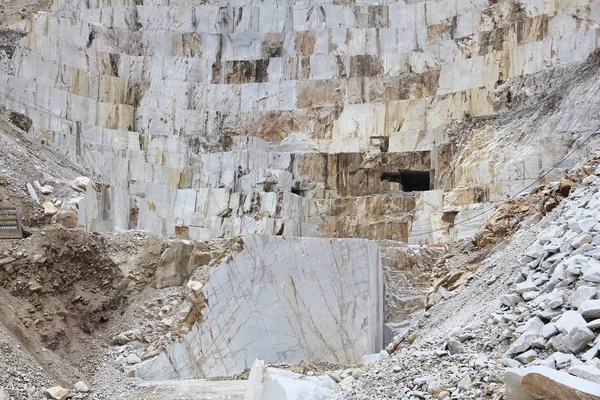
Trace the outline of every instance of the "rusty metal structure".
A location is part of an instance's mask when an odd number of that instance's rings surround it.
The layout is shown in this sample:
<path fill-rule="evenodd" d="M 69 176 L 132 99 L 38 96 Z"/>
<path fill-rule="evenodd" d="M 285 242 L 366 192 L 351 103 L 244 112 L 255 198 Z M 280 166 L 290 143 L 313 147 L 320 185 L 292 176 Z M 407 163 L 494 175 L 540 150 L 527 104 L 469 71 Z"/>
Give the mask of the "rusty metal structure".
<path fill-rule="evenodd" d="M 0 207 L 0 239 L 19 239 L 23 238 L 23 234 L 22 229 L 20 218 L 19 211 L 17 207 Z"/>

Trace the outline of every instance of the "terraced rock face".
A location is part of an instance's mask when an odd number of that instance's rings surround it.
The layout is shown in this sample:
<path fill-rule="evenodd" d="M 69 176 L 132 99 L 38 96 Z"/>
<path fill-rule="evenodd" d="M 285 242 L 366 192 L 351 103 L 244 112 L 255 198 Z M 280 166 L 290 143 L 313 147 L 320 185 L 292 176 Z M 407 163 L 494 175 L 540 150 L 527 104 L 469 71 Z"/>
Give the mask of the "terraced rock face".
<path fill-rule="evenodd" d="M 181 0 L 55 0 L 51 11 L 13 28 L 27 33 L 0 61 L 0 95 L 8 108 L 28 115 L 34 122 L 29 134 L 71 156 L 113 186 L 89 197 L 80 209 L 80 224 L 91 230 L 135 228 L 196 239 L 252 233 L 406 240 L 410 242 L 443 242 L 473 234 L 492 204 L 521 191 L 600 126 L 596 111 L 600 102 L 596 66 L 585 62 L 598 46 L 599 1 L 581 0 L 467 1 L 382 1 L 375 4 L 348 2 L 287 2 L 217 1 L 201 3 Z M 590 140 L 577 151 L 583 154 L 598 141 Z"/>

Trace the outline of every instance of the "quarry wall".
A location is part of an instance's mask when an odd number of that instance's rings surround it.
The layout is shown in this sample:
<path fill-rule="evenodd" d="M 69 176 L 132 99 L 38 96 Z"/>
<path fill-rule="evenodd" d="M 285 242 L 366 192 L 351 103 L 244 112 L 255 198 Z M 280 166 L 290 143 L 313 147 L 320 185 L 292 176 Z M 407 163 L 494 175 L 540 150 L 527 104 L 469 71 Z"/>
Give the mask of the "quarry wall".
<path fill-rule="evenodd" d="M 89 229 L 143 229 L 167 235 L 201 240 L 250 233 L 296 236 L 361 237 L 419 242 L 445 242 L 473 234 L 484 217 L 481 212 L 525 187 L 564 156 L 573 141 L 597 126 L 597 122 L 575 125 L 556 119 L 512 145 L 494 147 L 494 134 L 470 149 L 469 156 L 458 157 L 450 128 L 457 121 L 494 115 L 511 105 L 511 84 L 518 81 L 524 91 L 536 80 L 519 81 L 547 70 L 585 60 L 597 47 L 599 2 L 586 0 L 554 1 L 532 0 L 491 4 L 486 1 L 386 1 L 375 3 L 316 2 L 304 3 L 235 1 L 195 4 L 185 1 L 92 1 L 56 0 L 50 13 L 41 13 L 14 28 L 26 32 L 13 54 L 0 60 L 0 92 L 7 107 L 32 117 L 30 136 L 56 147 L 95 172 L 97 178 L 110 183 L 109 199 L 96 200 L 111 205 L 110 211 L 90 205 L 80 210 L 80 225 Z M 474 156 L 474 151 L 488 151 L 485 158 Z M 510 135 L 495 127 L 495 135 Z"/>

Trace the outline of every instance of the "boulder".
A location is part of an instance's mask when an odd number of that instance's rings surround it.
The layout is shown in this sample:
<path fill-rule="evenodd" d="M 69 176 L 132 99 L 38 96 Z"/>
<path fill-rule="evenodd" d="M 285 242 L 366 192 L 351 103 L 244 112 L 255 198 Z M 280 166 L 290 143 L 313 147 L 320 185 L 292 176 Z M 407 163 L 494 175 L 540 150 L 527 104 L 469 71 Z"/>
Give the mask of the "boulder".
<path fill-rule="evenodd" d="M 577 249 L 581 247 L 585 244 L 590 243 L 592 242 L 592 238 L 591 235 L 587 234 L 582 234 L 577 236 L 571 241 L 571 245 L 576 249 Z"/>
<path fill-rule="evenodd" d="M 127 364 L 134 364 L 141 363 L 142 361 L 140 357 L 133 353 L 127 356 L 126 359 Z"/>
<path fill-rule="evenodd" d="M 581 359 L 586 362 L 594 359 L 600 351 L 600 344 L 596 343 L 595 345 L 591 347 L 591 348 L 581 355 Z"/>
<path fill-rule="evenodd" d="M 581 279 L 588 282 L 599 283 L 600 283 L 600 266 L 596 265 L 593 265 L 583 270 L 583 275 L 582 273 Z"/>
<path fill-rule="evenodd" d="M 534 299 L 538 297 L 540 293 L 541 292 L 535 291 L 529 291 L 523 293 L 522 296 L 525 301 L 529 301 Z"/>
<path fill-rule="evenodd" d="M 55 215 L 58 211 L 58 209 L 52 202 L 46 201 L 43 204 L 42 202 L 42 206 L 44 209 L 44 215 L 46 216 L 50 216 Z"/>
<path fill-rule="evenodd" d="M 562 332 L 566 334 L 576 327 L 585 327 L 587 323 L 580 313 L 575 311 L 569 310 L 562 314 L 562 315 L 555 323 L 556 326 L 559 332 Z"/>
<path fill-rule="evenodd" d="M 595 329 L 600 329 L 600 319 L 595 319 L 589 322 L 588 322 L 586 326 L 590 329 L 594 330 Z"/>
<path fill-rule="evenodd" d="M 516 291 L 520 294 L 527 292 L 537 291 L 537 286 L 531 281 L 530 280 L 526 280 L 526 281 L 520 283 L 516 285 L 515 284 Z"/>
<path fill-rule="evenodd" d="M 543 326 L 541 333 L 544 338 L 548 339 L 554 336 L 560 332 L 554 323 L 549 323 Z"/>
<path fill-rule="evenodd" d="M 305 376 L 289 371 L 273 368 L 266 368 L 262 360 L 256 360 L 253 365 L 249 375 L 246 392 L 244 400 L 263 400 L 267 399 L 288 400 L 299 400 L 303 399 L 318 400 L 330 399 L 338 388 L 337 384 L 329 376 L 309 377 Z M 355 380 L 350 375 L 349 379 Z"/>
<path fill-rule="evenodd" d="M 592 299 L 596 295 L 597 289 L 593 287 L 587 286 L 579 286 L 575 291 L 570 297 L 568 302 L 571 307 L 575 308 L 579 307 L 579 305 L 585 301 Z"/>
<path fill-rule="evenodd" d="M 364 365 L 371 364 L 389 357 L 389 352 L 388 354 L 386 350 L 382 350 L 381 352 L 373 354 L 368 354 L 363 356 L 362 359 L 362 364 Z"/>
<path fill-rule="evenodd" d="M 33 184 L 36 190 L 45 195 L 49 195 L 50 194 L 54 191 L 54 187 L 50 186 L 52 185 L 48 185 L 42 186 L 38 181 L 34 181 L 34 184 Z"/>
<path fill-rule="evenodd" d="M 554 352 L 549 358 L 553 359 L 555 363 L 556 369 L 561 369 L 568 368 L 572 366 L 582 364 L 576 357 L 571 354 L 567 354 L 560 352 Z"/>
<path fill-rule="evenodd" d="M 566 349 L 573 353 L 578 353 L 585 349 L 587 345 L 591 340 L 595 339 L 596 335 L 589 329 L 590 328 L 577 326 L 567 333 L 562 340 L 561 343 L 562 348 Z"/>
<path fill-rule="evenodd" d="M 470 376 L 469 375 L 465 375 L 457 384 L 458 389 L 465 391 L 470 389 L 472 385 L 472 381 Z"/>
<path fill-rule="evenodd" d="M 549 340 L 543 337 L 539 337 L 539 338 L 532 342 L 531 347 L 535 349 L 546 349 L 547 345 Z"/>
<path fill-rule="evenodd" d="M 506 389 L 506 400 L 530 400 L 539 399 L 600 400 L 600 385 L 568 374 L 565 372 L 557 371 L 547 367 L 539 366 L 534 367 L 520 368 L 512 368 L 507 370 L 505 375 Z"/>
<path fill-rule="evenodd" d="M 537 358 L 538 353 L 534 350 L 529 350 L 515 357 L 515 360 L 523 364 L 527 364 L 530 363 Z"/>
<path fill-rule="evenodd" d="M 591 320 L 600 318 L 600 300 L 587 300 L 580 304 L 578 308 L 578 312 L 587 320 Z"/>
<path fill-rule="evenodd" d="M 510 358 L 505 358 L 501 359 L 502 366 L 503 365 L 509 368 L 515 368 L 521 366 L 521 363 L 517 361 Z"/>
<path fill-rule="evenodd" d="M 78 217 L 77 213 L 73 211 L 69 211 L 59 210 L 53 218 L 53 222 L 60 224 L 67 228 L 76 228 L 78 223 Z"/>
<path fill-rule="evenodd" d="M 55 400 L 65 400 L 71 397 L 68 390 L 60 386 L 53 386 L 55 387 L 48 388 L 43 390 L 43 395 L 47 398 Z"/>
<path fill-rule="evenodd" d="M 70 187 L 79 192 L 86 192 L 88 184 L 91 182 L 91 179 L 87 177 L 77 177 L 70 183 Z"/>
<path fill-rule="evenodd" d="M 559 193 L 564 197 L 568 196 L 571 190 L 576 184 L 575 182 L 569 179 L 565 178 L 562 178 L 560 182 L 558 188 Z"/>
<path fill-rule="evenodd" d="M 508 307 L 511 307 L 517 304 L 522 301 L 523 301 L 522 297 L 516 294 L 504 294 L 506 295 L 501 295 L 499 299 L 501 303 L 502 304 Z"/>
<path fill-rule="evenodd" d="M 13 257 L 9 256 L 7 257 L 3 257 L 5 258 L 0 259 L 0 266 L 6 265 L 11 263 L 17 260 Z"/>
<path fill-rule="evenodd" d="M 516 332 L 521 333 L 527 331 L 533 331 L 537 333 L 541 333 L 543 328 L 545 325 L 538 317 L 534 316 L 534 317 L 530 318 L 524 325 L 517 327 Z"/>
<path fill-rule="evenodd" d="M 173 243 L 168 249 L 164 251 L 160 258 L 155 274 L 156 278 L 155 285 L 157 289 L 173 286 L 181 286 L 192 275 L 188 268 L 189 260 L 194 248 L 193 244 L 186 241 L 178 241 Z"/>
<path fill-rule="evenodd" d="M 448 339 L 446 347 L 447 345 L 448 352 L 452 355 L 463 353 L 464 351 L 463 345 L 458 340 L 454 339 Z"/>
<path fill-rule="evenodd" d="M 526 331 L 509 347 L 509 352 L 513 354 L 517 354 L 522 353 L 529 349 L 532 343 L 539 337 L 539 333 L 535 331 Z"/>
<path fill-rule="evenodd" d="M 74 388 L 77 392 L 82 393 L 86 393 L 90 391 L 90 390 L 86 383 L 82 381 L 77 381 L 79 382 L 75 383 Z"/>
<path fill-rule="evenodd" d="M 551 293 L 550 297 L 547 301 L 547 304 L 550 309 L 555 309 L 563 305 L 564 303 L 564 298 L 562 293 L 558 293 L 554 292 L 555 293 Z"/>

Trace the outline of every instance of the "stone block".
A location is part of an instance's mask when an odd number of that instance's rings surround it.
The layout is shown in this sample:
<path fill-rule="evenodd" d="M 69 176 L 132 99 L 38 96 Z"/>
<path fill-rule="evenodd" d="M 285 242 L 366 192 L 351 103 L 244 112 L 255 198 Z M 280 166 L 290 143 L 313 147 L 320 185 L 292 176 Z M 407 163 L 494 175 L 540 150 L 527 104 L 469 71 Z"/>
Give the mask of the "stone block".
<path fill-rule="evenodd" d="M 289 371 L 273 368 L 265 367 L 264 362 L 260 360 L 256 360 L 253 365 L 249 377 L 246 392 L 244 400 L 264 400 L 268 399 L 289 400 L 325 400 L 331 398 L 339 388 L 335 381 L 328 376 L 308 377 Z"/>
<path fill-rule="evenodd" d="M 243 250 L 218 266 L 201 290 L 209 306 L 203 310 L 203 323 L 196 323 L 183 339 L 168 346 L 165 353 L 138 365 L 137 376 L 154 380 L 233 375 L 250 366 L 249 361 L 259 357 L 269 363 L 294 363 L 302 360 L 327 361 L 350 365 L 360 363 L 362 356 L 381 351 L 383 344 L 383 276 L 378 247 L 374 242 L 355 239 L 324 239 L 290 238 L 247 234 L 243 239 Z"/>

